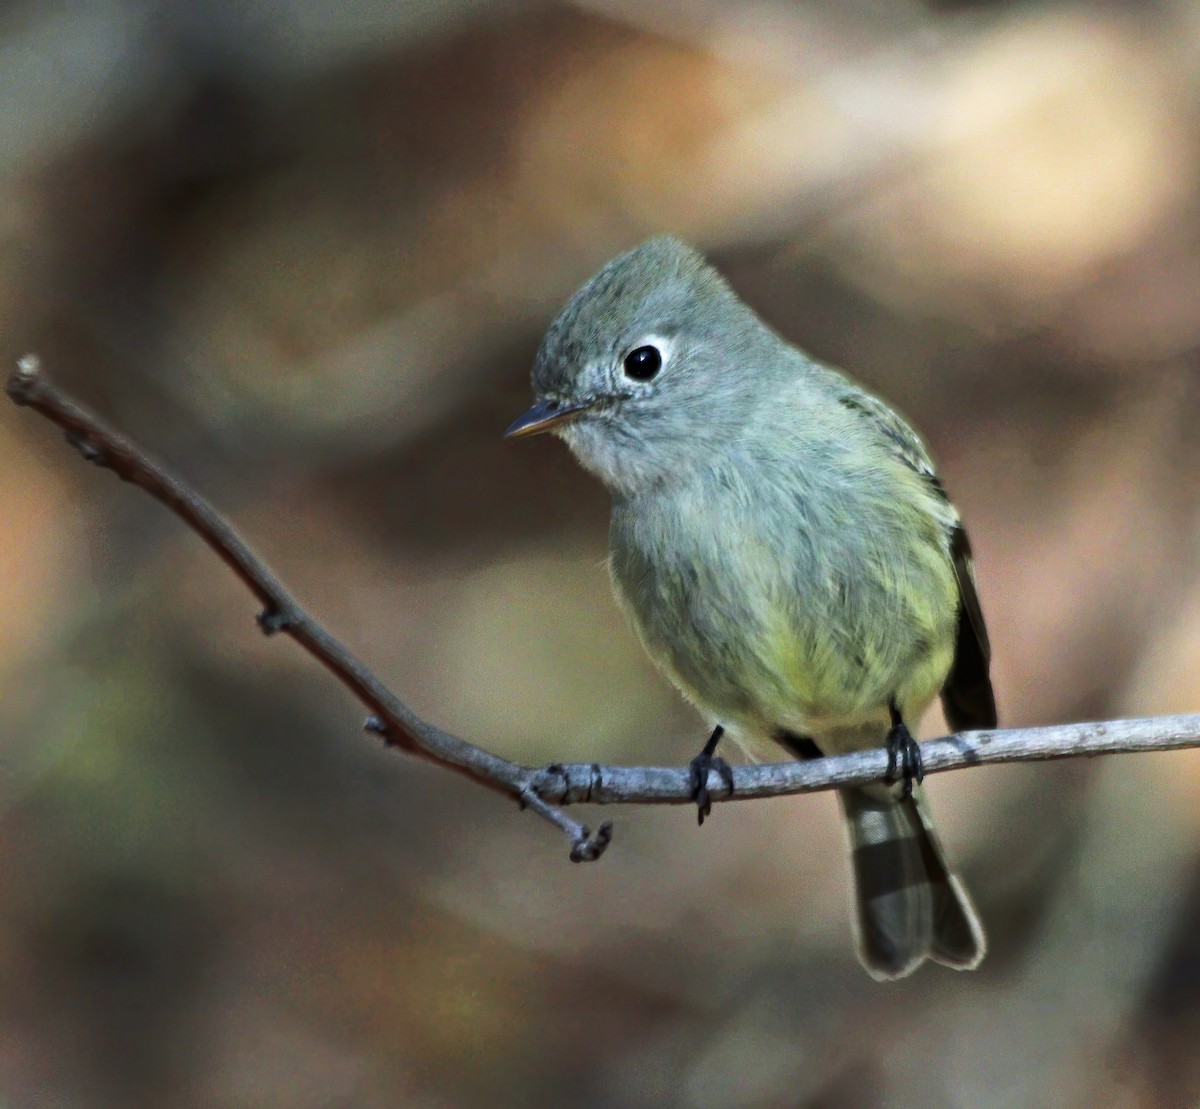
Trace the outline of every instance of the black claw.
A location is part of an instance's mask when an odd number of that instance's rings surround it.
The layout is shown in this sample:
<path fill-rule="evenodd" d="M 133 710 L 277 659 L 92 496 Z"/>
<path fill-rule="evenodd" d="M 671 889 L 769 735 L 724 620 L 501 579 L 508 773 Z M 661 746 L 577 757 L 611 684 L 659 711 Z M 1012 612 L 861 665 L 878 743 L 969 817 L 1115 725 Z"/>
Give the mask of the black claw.
<path fill-rule="evenodd" d="M 924 775 L 922 754 L 918 744 L 903 721 L 894 702 L 891 707 L 892 724 L 885 742 L 888 755 L 887 771 L 885 780 L 888 784 L 903 781 L 902 798 L 907 800 L 912 794 L 913 783 L 922 783 Z"/>
<path fill-rule="evenodd" d="M 727 787 L 730 794 L 734 791 L 732 770 L 723 758 L 713 755 L 724 732 L 723 726 L 717 725 L 710 736 L 703 749 L 691 762 L 689 766 L 692 795 L 698 806 L 698 824 L 702 826 L 706 816 L 710 814 L 712 805 L 707 783 L 710 772 L 715 770 Z"/>
<path fill-rule="evenodd" d="M 690 781 L 693 798 L 697 804 L 697 814 L 698 824 L 702 826 L 706 817 L 711 813 L 712 799 L 707 785 L 710 771 L 716 771 L 730 793 L 734 791 L 733 773 L 727 762 L 722 757 L 702 752 L 690 762 Z"/>

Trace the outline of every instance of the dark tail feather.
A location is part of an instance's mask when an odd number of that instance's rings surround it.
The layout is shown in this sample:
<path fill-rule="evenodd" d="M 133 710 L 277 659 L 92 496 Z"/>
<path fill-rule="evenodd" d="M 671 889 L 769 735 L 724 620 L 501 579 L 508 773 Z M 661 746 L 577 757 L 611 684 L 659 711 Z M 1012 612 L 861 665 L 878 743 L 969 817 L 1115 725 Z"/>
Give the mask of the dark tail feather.
<path fill-rule="evenodd" d="M 985 955 L 986 946 L 980 922 L 963 887 L 947 867 L 921 790 L 917 786 L 910 800 L 895 799 L 880 786 L 839 791 L 848 829 L 855 888 L 855 909 L 861 962 L 874 977 L 889 979 L 907 975 L 928 958 L 958 969 L 974 969 Z"/>

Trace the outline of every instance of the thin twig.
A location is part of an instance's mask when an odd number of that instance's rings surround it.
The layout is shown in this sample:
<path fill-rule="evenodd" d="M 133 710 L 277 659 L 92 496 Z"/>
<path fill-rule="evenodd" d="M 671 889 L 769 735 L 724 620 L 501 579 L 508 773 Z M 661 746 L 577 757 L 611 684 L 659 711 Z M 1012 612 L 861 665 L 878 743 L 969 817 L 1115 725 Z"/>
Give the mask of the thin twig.
<path fill-rule="evenodd" d="M 367 725 L 389 743 L 452 768 L 489 787 L 519 797 L 528 784 L 529 771 L 436 728 L 420 718 L 383 685 L 381 680 L 304 610 L 266 564 L 237 533 L 194 489 L 132 442 L 102 422 L 44 377 L 37 359 L 27 355 L 7 382 L 7 392 L 16 404 L 31 408 L 65 430 L 68 443 L 80 452 L 83 458 L 144 489 L 179 517 L 211 547 L 264 606 L 257 619 L 264 634 L 287 633 L 334 674 L 373 714 Z"/>
<path fill-rule="evenodd" d="M 87 460 L 144 489 L 179 517 L 214 550 L 265 607 L 257 618 L 264 634 L 287 633 L 341 681 L 371 713 L 365 727 L 393 745 L 465 775 L 490 788 L 507 794 L 569 836 L 573 862 L 599 859 L 612 838 L 612 825 L 605 821 L 594 833 L 555 806 L 584 803 L 691 804 L 694 800 L 689 770 L 680 768 L 616 767 L 580 764 L 528 768 L 500 757 L 424 721 L 383 685 L 381 680 L 303 609 L 266 564 L 202 497 L 131 441 L 111 429 L 44 377 L 35 358 L 25 357 L 7 382 L 7 392 L 16 404 L 29 407 L 65 430 L 68 442 Z M 1200 747 L 1200 714 L 1189 715 L 958 734 L 921 743 L 926 774 L 988 764 Z M 735 767 L 733 790 L 713 771 L 708 784 L 713 802 L 784 796 L 878 781 L 887 775 L 887 753 L 883 748 L 812 761 Z"/>

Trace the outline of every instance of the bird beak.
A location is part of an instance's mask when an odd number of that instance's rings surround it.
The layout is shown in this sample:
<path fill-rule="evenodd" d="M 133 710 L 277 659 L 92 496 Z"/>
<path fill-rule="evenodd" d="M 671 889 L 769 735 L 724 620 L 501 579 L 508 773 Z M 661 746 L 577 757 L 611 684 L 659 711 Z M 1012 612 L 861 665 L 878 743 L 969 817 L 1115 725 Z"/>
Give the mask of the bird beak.
<path fill-rule="evenodd" d="M 544 400 L 536 403 L 513 423 L 505 432 L 505 438 L 520 438 L 542 433 L 576 418 L 592 405 L 590 401 L 567 404 L 552 400 Z"/>

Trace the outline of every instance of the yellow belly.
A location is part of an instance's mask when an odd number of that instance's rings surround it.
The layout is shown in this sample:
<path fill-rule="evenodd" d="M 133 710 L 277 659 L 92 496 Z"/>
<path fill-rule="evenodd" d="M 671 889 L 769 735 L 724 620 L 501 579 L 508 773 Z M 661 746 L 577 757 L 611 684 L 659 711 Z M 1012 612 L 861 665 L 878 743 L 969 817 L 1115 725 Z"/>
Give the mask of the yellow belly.
<path fill-rule="evenodd" d="M 696 497 L 677 492 L 659 502 L 614 507 L 611 569 L 616 593 L 651 658 L 709 719 L 752 743 L 770 740 L 782 731 L 810 737 L 828 754 L 879 744 L 890 726 L 889 706 L 895 702 L 906 722 L 914 725 L 941 689 L 953 660 L 959 594 L 943 528 L 930 513 L 881 487 L 854 485 L 860 503 L 848 505 L 827 497 L 814 506 L 792 499 L 772 504 L 773 486 L 759 483 L 739 497 L 708 484 Z"/>

